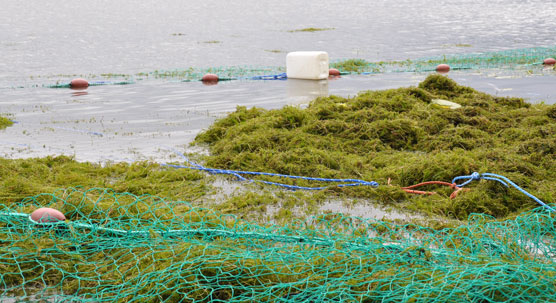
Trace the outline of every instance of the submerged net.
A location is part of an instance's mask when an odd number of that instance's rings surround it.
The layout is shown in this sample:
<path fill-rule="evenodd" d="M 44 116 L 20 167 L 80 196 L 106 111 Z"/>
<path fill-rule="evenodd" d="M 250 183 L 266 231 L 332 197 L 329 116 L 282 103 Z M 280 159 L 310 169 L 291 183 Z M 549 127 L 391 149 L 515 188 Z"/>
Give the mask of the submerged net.
<path fill-rule="evenodd" d="M 435 71 L 437 64 L 449 64 L 452 70 L 484 70 L 488 69 L 519 70 L 530 69 L 536 66 L 542 66 L 544 58 L 556 57 L 556 45 L 548 47 L 536 47 L 477 53 L 470 53 L 456 54 L 399 61 L 370 61 L 363 59 L 334 60 L 330 63 L 330 67 L 337 68 L 344 74 L 364 74 L 410 72 L 426 72 Z M 136 81 L 151 80 L 167 80 L 181 82 L 200 81 L 205 74 L 210 73 L 219 75 L 219 81 L 234 80 L 284 80 L 285 66 L 215 66 L 204 68 L 193 68 L 161 70 L 157 70 L 132 74 L 109 73 L 101 74 L 94 77 L 104 80 L 89 83 L 92 85 L 117 85 L 132 84 Z M 44 85 L 53 88 L 65 88 L 70 87 L 69 83 L 70 79 L 66 82 L 59 80 L 56 84 Z M 80 75 L 85 78 L 93 75 Z"/>
<path fill-rule="evenodd" d="M 72 188 L 48 194 L 40 194 L 0 208 L 0 301 L 15 302 L 19 300 L 54 302 L 58 301 L 99 302 L 115 301 L 138 302 L 486 302 L 556 302 L 556 215 L 540 208 L 523 214 L 514 219 L 500 222 L 483 215 L 472 215 L 467 225 L 439 230 L 409 224 L 404 225 L 332 214 L 285 226 L 256 224 L 178 201 L 169 201 L 149 195 L 120 194 L 107 189 L 84 190 Z M 28 214 L 39 207 L 51 207 L 62 211 L 67 218 L 66 222 L 40 224 L 30 220 Z"/>
<path fill-rule="evenodd" d="M 544 59 L 551 57 L 556 57 L 556 46 L 549 47 L 537 47 L 478 53 L 467 53 L 415 59 L 416 60 L 372 62 L 359 59 L 332 62 L 331 66 L 348 72 L 363 73 L 409 72 L 422 72 L 435 71 L 437 64 L 448 64 L 454 70 L 471 69 L 475 70 L 494 69 L 526 69 L 535 66 L 542 66 Z"/>
<path fill-rule="evenodd" d="M 462 70 L 471 69 L 475 70 L 496 69 L 507 69 L 512 70 L 529 69 L 535 66 L 542 66 L 544 58 L 556 57 L 556 45 L 548 47 L 538 47 L 515 49 L 477 53 L 471 53 L 455 54 L 432 57 L 419 58 L 411 60 L 395 61 L 369 61 L 362 59 L 332 60 L 330 66 L 338 69 L 345 74 L 358 74 L 387 73 L 398 72 L 426 72 L 435 71 L 438 64 L 449 64 L 452 70 Z M 268 78 L 259 78 L 263 75 L 279 74 L 286 71 L 285 67 L 224 66 L 199 69 L 191 68 L 183 70 L 163 70 L 140 74 L 139 76 L 158 79 L 177 78 L 187 81 L 200 80 L 205 73 L 215 73 L 225 80 L 242 79 L 251 80 L 272 80 Z"/>

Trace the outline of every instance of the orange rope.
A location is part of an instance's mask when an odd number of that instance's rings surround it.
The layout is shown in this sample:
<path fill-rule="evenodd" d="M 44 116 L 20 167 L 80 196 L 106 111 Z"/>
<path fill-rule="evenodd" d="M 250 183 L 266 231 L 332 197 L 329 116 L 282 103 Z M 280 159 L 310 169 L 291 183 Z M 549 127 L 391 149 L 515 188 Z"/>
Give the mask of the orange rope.
<path fill-rule="evenodd" d="M 428 185 L 439 185 L 448 186 L 454 190 L 450 196 L 451 199 L 453 199 L 458 195 L 460 191 L 464 190 L 464 188 L 459 187 L 455 184 L 457 183 L 452 183 L 440 181 L 426 181 L 428 182 L 424 182 L 417 184 L 405 187 L 401 187 L 401 189 L 408 193 L 415 194 L 428 195 L 432 195 L 437 194 L 436 192 L 432 191 L 426 191 L 414 190 L 414 187 L 415 188 Z M 389 177 L 388 181 L 388 185 L 392 185 L 390 183 L 391 179 Z M 466 191 L 470 189 L 465 188 Z"/>

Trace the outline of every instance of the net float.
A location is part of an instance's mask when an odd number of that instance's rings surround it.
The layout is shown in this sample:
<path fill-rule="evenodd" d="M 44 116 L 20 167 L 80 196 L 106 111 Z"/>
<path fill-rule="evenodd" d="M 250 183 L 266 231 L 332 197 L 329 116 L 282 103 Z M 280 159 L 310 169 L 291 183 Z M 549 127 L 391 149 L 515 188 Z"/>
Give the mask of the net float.
<path fill-rule="evenodd" d="M 436 67 L 436 71 L 440 73 L 446 73 L 450 71 L 450 66 L 446 64 L 440 64 Z"/>
<path fill-rule="evenodd" d="M 330 68 L 332 69 L 329 69 L 329 76 L 339 76 L 341 75 L 339 70 L 334 68 Z"/>
<path fill-rule="evenodd" d="M 39 223 L 53 223 L 66 220 L 66 218 L 64 214 L 57 210 L 52 208 L 39 208 L 31 213 L 31 219 L 36 222 Z"/>
<path fill-rule="evenodd" d="M 546 58 L 545 60 L 544 58 L 543 64 L 546 65 L 555 65 L 556 63 L 556 59 L 552 58 Z"/>
<path fill-rule="evenodd" d="M 70 85 L 71 88 L 87 88 L 89 85 L 88 81 L 84 79 L 80 78 L 76 78 L 76 79 L 71 80 Z"/>
<path fill-rule="evenodd" d="M 204 75 L 201 80 L 203 83 L 210 84 L 214 84 L 218 82 L 219 78 L 216 74 L 211 74 L 209 73 Z"/>

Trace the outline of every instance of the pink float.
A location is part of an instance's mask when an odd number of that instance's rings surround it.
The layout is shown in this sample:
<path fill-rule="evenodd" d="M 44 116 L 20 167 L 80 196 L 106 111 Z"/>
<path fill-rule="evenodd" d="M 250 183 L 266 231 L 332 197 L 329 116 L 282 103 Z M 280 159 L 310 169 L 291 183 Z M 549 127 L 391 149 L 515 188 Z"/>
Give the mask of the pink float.
<path fill-rule="evenodd" d="M 71 88 L 87 88 L 89 85 L 88 81 L 84 79 L 80 78 L 76 78 L 76 79 L 71 80 L 70 85 Z"/>
<path fill-rule="evenodd" d="M 446 64 L 440 64 L 436 67 L 436 71 L 440 73 L 446 73 L 450 71 L 450 66 Z"/>
<path fill-rule="evenodd" d="M 219 78 L 216 74 L 205 74 L 201 79 L 203 83 L 210 84 L 214 84 L 218 82 Z"/>
<path fill-rule="evenodd" d="M 556 63 L 556 59 L 552 58 L 546 58 L 546 60 L 545 58 L 543 62 L 544 64 L 545 65 L 555 65 Z"/>
<path fill-rule="evenodd" d="M 332 69 L 329 69 L 329 76 L 339 76 L 341 75 L 339 70 L 334 68 L 330 68 Z"/>
<path fill-rule="evenodd" d="M 31 219 L 34 221 L 38 223 L 53 223 L 61 221 L 65 221 L 66 219 L 65 215 L 59 211 L 55 209 L 49 208 L 39 208 L 31 213 Z"/>

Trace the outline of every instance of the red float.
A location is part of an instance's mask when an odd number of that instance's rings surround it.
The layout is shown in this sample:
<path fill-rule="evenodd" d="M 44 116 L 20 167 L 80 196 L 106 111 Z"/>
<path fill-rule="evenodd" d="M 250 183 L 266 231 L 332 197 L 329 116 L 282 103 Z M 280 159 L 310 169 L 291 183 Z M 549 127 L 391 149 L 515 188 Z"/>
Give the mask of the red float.
<path fill-rule="evenodd" d="M 219 78 L 216 74 L 205 74 L 201 79 L 203 83 L 208 84 L 214 84 L 218 82 Z"/>
<path fill-rule="evenodd" d="M 341 75 L 340 71 L 338 69 L 332 68 L 330 69 L 329 70 L 329 76 L 335 76 L 333 77 L 339 76 Z"/>
<path fill-rule="evenodd" d="M 76 79 L 71 80 L 70 85 L 71 88 L 87 88 L 89 85 L 88 81 L 84 79 L 80 78 L 76 78 Z"/>
<path fill-rule="evenodd" d="M 555 65 L 556 63 L 556 59 L 552 58 L 547 58 L 543 61 L 544 65 Z"/>
<path fill-rule="evenodd" d="M 65 221 L 66 219 L 65 215 L 59 211 L 55 209 L 49 208 L 39 208 L 31 213 L 31 219 L 36 222 L 41 223 L 52 223 L 60 221 Z"/>
<path fill-rule="evenodd" d="M 436 71 L 440 73 L 448 73 L 450 70 L 450 66 L 446 64 L 440 64 L 436 67 Z"/>

